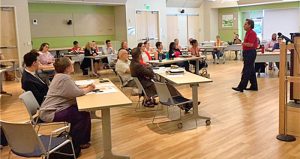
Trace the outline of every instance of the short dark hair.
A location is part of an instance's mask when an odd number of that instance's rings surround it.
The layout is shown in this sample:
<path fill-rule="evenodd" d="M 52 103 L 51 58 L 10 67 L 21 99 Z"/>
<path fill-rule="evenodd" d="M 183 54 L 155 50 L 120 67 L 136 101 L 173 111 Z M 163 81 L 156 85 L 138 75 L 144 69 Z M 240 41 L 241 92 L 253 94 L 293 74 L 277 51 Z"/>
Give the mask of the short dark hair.
<path fill-rule="evenodd" d="M 107 44 L 112 41 L 110 40 L 106 40 L 105 43 Z"/>
<path fill-rule="evenodd" d="M 254 29 L 254 21 L 251 19 L 246 19 L 246 21 L 248 24 L 249 26 L 250 24 L 250 28 L 253 29 Z"/>
<path fill-rule="evenodd" d="M 67 57 L 62 57 L 57 59 L 56 59 L 53 65 L 55 69 L 56 72 L 59 73 L 64 73 L 67 67 L 68 67 L 73 63 L 71 63 L 69 58 Z"/>
<path fill-rule="evenodd" d="M 78 41 L 74 41 L 73 44 L 73 45 L 77 45 L 78 43 Z"/>
<path fill-rule="evenodd" d="M 140 48 L 134 48 L 132 51 L 132 59 L 135 60 L 139 60 L 140 54 L 141 56 L 141 52 Z"/>
<path fill-rule="evenodd" d="M 140 48 L 141 48 L 144 43 L 140 42 L 141 43 L 138 43 L 137 47 Z"/>
<path fill-rule="evenodd" d="M 196 41 L 198 40 L 194 39 L 190 41 L 191 46 L 192 45 L 198 42 Z"/>
<path fill-rule="evenodd" d="M 24 55 L 23 57 L 23 61 L 26 67 L 28 67 L 32 66 L 33 62 L 37 61 L 37 57 L 39 56 L 39 52 L 38 54 L 37 50 L 34 49 Z"/>
<path fill-rule="evenodd" d="M 156 42 L 155 47 L 156 45 L 156 48 L 160 47 L 162 43 L 163 42 L 158 42 L 160 41 Z"/>
<path fill-rule="evenodd" d="M 45 46 L 48 45 L 49 47 L 49 43 L 42 43 L 39 49 L 39 51 L 42 51 Z"/>

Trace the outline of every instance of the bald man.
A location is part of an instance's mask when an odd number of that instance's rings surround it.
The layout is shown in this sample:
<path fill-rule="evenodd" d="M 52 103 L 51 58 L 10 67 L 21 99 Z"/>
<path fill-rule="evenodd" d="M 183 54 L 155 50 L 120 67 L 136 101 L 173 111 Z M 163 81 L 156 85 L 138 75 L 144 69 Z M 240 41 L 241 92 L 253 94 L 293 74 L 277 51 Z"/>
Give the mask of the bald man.
<path fill-rule="evenodd" d="M 129 57 L 128 52 L 124 49 L 120 49 L 118 55 L 119 57 L 116 64 L 115 69 L 118 74 L 119 74 L 123 81 L 123 86 L 133 87 L 137 86 L 136 85 L 132 77 L 131 76 L 130 67 L 129 69 L 130 64 L 130 60 L 127 58 Z"/>

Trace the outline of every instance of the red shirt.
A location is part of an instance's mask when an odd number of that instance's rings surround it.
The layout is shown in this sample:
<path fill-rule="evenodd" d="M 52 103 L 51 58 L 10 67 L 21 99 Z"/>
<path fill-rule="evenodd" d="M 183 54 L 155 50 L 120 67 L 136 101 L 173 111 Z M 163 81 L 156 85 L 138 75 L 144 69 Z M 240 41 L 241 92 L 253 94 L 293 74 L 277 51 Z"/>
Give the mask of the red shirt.
<path fill-rule="evenodd" d="M 247 31 L 244 39 L 244 43 L 250 43 L 254 45 L 251 47 L 247 47 L 243 45 L 243 50 L 254 50 L 258 47 L 257 36 L 255 32 L 251 29 Z"/>

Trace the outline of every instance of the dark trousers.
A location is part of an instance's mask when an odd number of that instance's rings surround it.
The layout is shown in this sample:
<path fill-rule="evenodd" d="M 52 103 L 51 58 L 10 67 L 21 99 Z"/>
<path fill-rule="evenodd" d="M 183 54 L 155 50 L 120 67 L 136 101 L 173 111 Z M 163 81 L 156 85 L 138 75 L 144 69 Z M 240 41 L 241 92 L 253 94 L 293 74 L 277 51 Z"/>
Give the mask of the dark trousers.
<path fill-rule="evenodd" d="M 217 49 L 213 51 L 212 54 L 214 60 L 215 58 L 216 56 L 218 60 L 220 57 L 221 57 L 223 53 L 219 50 L 217 50 Z"/>
<path fill-rule="evenodd" d="M 243 53 L 243 59 L 244 63 L 243 67 L 241 80 L 237 88 L 244 89 L 247 87 L 248 82 L 249 80 L 251 84 L 251 88 L 256 88 L 258 87 L 257 82 L 255 71 L 254 62 L 255 64 L 256 54 L 257 56 L 256 50 L 244 50 Z"/>
<path fill-rule="evenodd" d="M 70 134 L 75 145 L 81 145 L 89 143 L 91 136 L 91 122 L 90 113 L 88 112 L 79 112 L 77 106 L 72 106 L 66 109 L 55 113 L 54 120 L 52 121 L 56 122 L 60 122 L 65 121 L 71 124 L 71 127 Z"/>

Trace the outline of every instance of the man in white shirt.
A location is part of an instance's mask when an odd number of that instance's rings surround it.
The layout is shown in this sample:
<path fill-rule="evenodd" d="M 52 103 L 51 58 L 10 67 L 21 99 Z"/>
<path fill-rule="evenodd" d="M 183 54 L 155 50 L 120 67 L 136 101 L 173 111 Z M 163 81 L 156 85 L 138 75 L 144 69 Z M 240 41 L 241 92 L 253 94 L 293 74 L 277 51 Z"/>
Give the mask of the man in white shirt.
<path fill-rule="evenodd" d="M 118 74 L 119 74 L 123 82 L 123 86 L 133 87 L 137 86 L 136 85 L 132 77 L 131 76 L 130 67 L 129 69 L 130 63 L 128 56 L 129 56 L 127 51 L 125 49 L 121 49 L 118 54 L 119 56 L 119 57 L 116 64 L 115 69 Z"/>
<path fill-rule="evenodd" d="M 106 40 L 105 43 L 106 43 L 106 47 L 104 47 L 103 52 L 103 53 L 107 55 L 112 54 L 114 54 L 114 50 L 112 46 L 112 44 L 110 40 Z"/>

